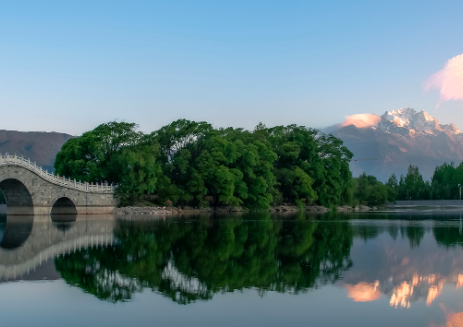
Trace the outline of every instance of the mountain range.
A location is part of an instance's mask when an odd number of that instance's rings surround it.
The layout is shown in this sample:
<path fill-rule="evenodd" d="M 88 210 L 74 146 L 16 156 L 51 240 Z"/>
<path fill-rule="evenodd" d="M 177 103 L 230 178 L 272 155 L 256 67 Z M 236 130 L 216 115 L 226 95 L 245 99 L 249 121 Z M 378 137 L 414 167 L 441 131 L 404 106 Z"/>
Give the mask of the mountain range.
<path fill-rule="evenodd" d="M 367 114 L 349 116 L 344 123 L 334 125 L 325 129 L 324 133 L 330 133 L 343 140 L 345 145 L 354 155 L 350 168 L 355 177 L 364 172 L 375 176 L 382 181 L 386 181 L 394 172 L 398 177 L 402 174 L 406 174 L 409 164 L 418 166 L 425 180 L 429 180 L 432 176 L 436 166 L 452 162 L 459 164 L 463 159 L 463 135 L 454 124 L 441 124 L 433 117 L 424 111 L 417 111 L 411 108 L 402 108 L 397 110 L 387 111 L 382 116 Z"/>
<path fill-rule="evenodd" d="M 329 133 L 343 140 L 345 145 L 354 155 L 350 165 L 354 178 L 364 172 L 375 176 L 382 181 L 386 181 L 394 173 L 398 176 L 406 174 L 409 164 L 418 166 L 425 180 L 429 180 L 432 176 L 436 166 L 452 162 L 459 164 L 463 159 L 463 134 L 452 124 L 441 124 L 433 117 L 424 111 L 417 111 L 411 108 L 402 108 L 397 110 L 387 111 L 382 115 L 366 114 L 361 114 L 350 116 L 342 123 L 326 128 L 322 132 Z M 56 155 L 60 150 L 63 144 L 73 136 L 65 133 L 49 132 L 27 132 L 0 130 L 0 153 L 5 153 L 21 155 L 34 161 L 45 169 L 52 171 Z"/>
<path fill-rule="evenodd" d="M 6 153 L 19 155 L 30 159 L 49 171 L 54 171 L 54 163 L 56 155 L 60 150 L 63 144 L 73 136 L 64 133 L 50 132 L 24 132 L 16 131 L 0 130 L 0 153 L 4 155 Z"/>

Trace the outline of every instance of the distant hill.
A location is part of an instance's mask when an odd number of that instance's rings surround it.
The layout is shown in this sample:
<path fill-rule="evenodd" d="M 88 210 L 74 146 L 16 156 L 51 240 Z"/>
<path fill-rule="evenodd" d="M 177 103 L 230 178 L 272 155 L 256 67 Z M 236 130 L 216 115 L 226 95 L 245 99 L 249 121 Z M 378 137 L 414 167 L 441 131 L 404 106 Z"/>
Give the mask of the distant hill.
<path fill-rule="evenodd" d="M 363 171 L 376 176 L 382 181 L 387 181 L 391 174 L 395 172 L 398 177 L 402 174 L 406 174 L 409 164 L 418 166 L 425 180 L 430 180 L 437 165 L 453 162 L 459 164 L 463 159 L 463 134 L 452 124 L 447 125 L 441 124 L 433 117 L 424 111 L 418 112 L 411 108 L 403 108 L 392 111 L 388 111 L 381 116 L 365 114 L 349 116 L 344 123 L 334 125 L 323 131 L 327 133 L 331 133 L 343 140 L 345 145 L 353 152 L 355 161 L 351 162 L 351 170 L 354 176 L 360 175 Z M 375 160 L 363 160 L 365 159 L 377 159 Z"/>
<path fill-rule="evenodd" d="M 14 131 L 0 130 L 0 153 L 4 154 L 6 153 L 19 155 L 30 159 L 49 171 L 54 171 L 53 167 L 56 155 L 60 151 L 63 144 L 73 136 L 64 133 L 50 132 L 26 132 Z"/>

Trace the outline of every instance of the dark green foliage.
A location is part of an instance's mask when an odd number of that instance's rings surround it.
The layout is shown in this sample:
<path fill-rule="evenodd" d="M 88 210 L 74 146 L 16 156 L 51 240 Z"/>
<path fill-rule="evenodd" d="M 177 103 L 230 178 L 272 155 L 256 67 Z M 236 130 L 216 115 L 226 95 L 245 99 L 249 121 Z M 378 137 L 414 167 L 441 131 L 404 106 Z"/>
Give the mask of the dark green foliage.
<path fill-rule="evenodd" d="M 156 194 L 159 204 L 168 200 L 179 206 L 242 205 L 252 208 L 268 208 L 271 204 L 294 203 L 300 205 L 316 202 L 326 206 L 335 206 L 342 202 L 351 179 L 349 164 L 352 155 L 339 139 L 302 126 L 293 125 L 268 128 L 261 123 L 252 131 L 231 128 L 216 129 L 206 122 L 198 122 L 182 119 L 173 122 L 148 135 L 137 132 L 135 124 L 114 122 L 103 124 L 79 137 L 69 140 L 57 155 L 55 167 L 58 174 L 84 181 L 118 183 L 117 193 L 123 204 L 136 201 L 142 194 Z"/>
<path fill-rule="evenodd" d="M 339 204 L 344 193 L 351 178 L 351 173 L 349 169 L 349 163 L 352 157 L 352 153 L 342 145 L 342 141 L 331 135 L 325 135 L 315 130 L 295 125 L 279 126 L 268 129 L 268 141 L 277 156 L 274 169 L 277 180 L 280 185 L 281 198 L 288 203 L 302 198 L 318 200 L 321 205 L 330 206 Z"/>
<path fill-rule="evenodd" d="M 418 167 L 410 165 L 406 176 L 401 175 L 399 182 L 394 173 L 389 179 L 386 185 L 388 186 L 388 201 L 403 200 L 423 200 L 432 199 L 436 200 L 455 199 L 459 199 L 459 189 L 458 184 L 463 184 L 463 164 L 456 166 L 453 162 L 449 164 L 445 163 L 443 165 L 436 167 L 431 182 L 425 181 L 419 171 Z"/>
<path fill-rule="evenodd" d="M 267 208 L 270 204 L 311 202 L 317 200 L 324 205 L 338 205 L 350 179 L 349 162 L 352 155 L 342 144 L 340 140 L 332 136 L 327 136 L 317 131 L 296 125 L 280 126 L 268 129 L 265 125 L 259 124 L 252 132 L 234 128 L 214 129 L 208 123 L 179 120 L 152 133 L 151 137 L 159 143 L 162 155 L 162 168 L 164 176 L 158 185 L 158 195 L 163 199 L 169 199 L 183 206 L 187 204 L 196 206 L 209 205 L 204 198 L 208 197 L 212 205 L 244 205 L 250 207 Z"/>
<path fill-rule="evenodd" d="M 401 175 L 399 181 L 394 173 L 392 176 L 391 176 L 386 184 L 387 190 L 387 197 L 388 201 L 393 202 L 397 200 L 423 200 L 432 199 L 432 192 L 431 185 L 429 181 L 424 181 L 422 175 L 421 175 L 417 166 L 410 165 L 407 172 L 406 176 Z"/>
<path fill-rule="evenodd" d="M 353 188 L 354 186 L 354 198 L 362 204 L 366 205 L 375 206 L 385 204 L 388 198 L 388 187 L 381 182 L 377 181 L 376 177 L 364 173 L 358 177 L 354 179 Z"/>
<path fill-rule="evenodd" d="M 359 204 L 372 206 L 376 206 L 385 204 L 388 199 L 389 190 L 389 186 L 382 183 L 377 180 L 374 176 L 364 173 L 357 178 L 353 178 L 349 185 L 345 203 L 358 205 Z"/>
<path fill-rule="evenodd" d="M 429 182 L 427 185 L 424 181 L 422 176 L 419 172 L 418 166 L 409 165 L 407 174 L 403 179 L 402 175 L 399 184 L 399 199 L 408 199 L 412 200 L 423 199 L 429 199 Z"/>
<path fill-rule="evenodd" d="M 437 167 L 433 175 L 431 184 L 432 190 L 432 197 L 435 199 L 459 199 L 459 191 L 458 184 L 463 184 L 463 165 L 462 163 L 456 167 L 453 162 L 449 164 L 445 163 L 442 165 Z"/>
<path fill-rule="evenodd" d="M 387 197 L 388 201 L 392 202 L 396 201 L 399 194 L 399 182 L 396 175 L 394 174 L 392 174 L 388 181 L 385 185 L 387 186 Z"/>
<path fill-rule="evenodd" d="M 187 204 L 198 206 L 210 205 L 205 199 L 207 195 L 211 200 L 212 204 L 238 205 L 245 204 L 252 207 L 268 207 L 273 199 L 270 193 L 276 182 L 272 169 L 276 156 L 267 145 L 255 138 L 251 132 L 231 128 L 217 130 L 212 128 L 208 123 L 179 120 L 152 133 L 150 137 L 160 143 L 162 167 L 164 175 L 158 186 L 158 195 L 163 199 L 169 199 L 183 206 Z"/>
<path fill-rule="evenodd" d="M 81 136 L 68 140 L 57 155 L 55 163 L 56 174 L 62 175 L 83 181 L 100 183 L 105 182 L 109 184 L 118 184 L 117 193 L 121 199 L 122 204 L 129 202 L 142 194 L 154 192 L 156 182 L 161 170 L 155 159 L 159 156 L 159 146 L 141 133 L 136 131 L 136 125 L 132 123 L 115 122 L 100 125 L 93 130 L 85 133 Z"/>

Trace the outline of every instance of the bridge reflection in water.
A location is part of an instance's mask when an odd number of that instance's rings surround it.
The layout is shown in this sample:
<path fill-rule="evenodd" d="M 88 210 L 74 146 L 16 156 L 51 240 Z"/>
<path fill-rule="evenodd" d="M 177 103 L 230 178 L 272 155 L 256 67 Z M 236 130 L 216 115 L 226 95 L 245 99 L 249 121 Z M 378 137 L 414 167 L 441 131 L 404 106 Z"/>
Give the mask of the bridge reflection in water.
<path fill-rule="evenodd" d="M 114 227 L 114 216 L 92 216 L 89 221 L 87 216 L 68 215 L 52 215 L 52 219 L 48 216 L 0 216 L 0 280 L 11 279 L 16 279 L 35 270 L 37 266 L 48 260 L 61 255 L 69 254 L 84 248 L 105 247 L 114 243 L 113 231 Z"/>

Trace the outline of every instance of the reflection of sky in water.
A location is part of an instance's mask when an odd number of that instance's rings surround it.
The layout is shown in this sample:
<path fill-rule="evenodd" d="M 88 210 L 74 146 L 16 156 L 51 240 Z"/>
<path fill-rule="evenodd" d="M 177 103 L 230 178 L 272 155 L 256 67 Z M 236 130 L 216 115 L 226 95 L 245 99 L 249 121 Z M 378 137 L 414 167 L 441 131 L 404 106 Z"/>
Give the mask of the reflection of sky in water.
<path fill-rule="evenodd" d="M 272 292 L 268 293 L 262 298 L 252 290 L 223 294 L 212 301 L 199 302 L 186 306 L 179 305 L 147 290 L 136 295 L 133 302 L 113 304 L 103 302 L 82 292 L 76 288 L 71 288 L 62 281 L 34 283 L 9 283 L 1 286 L 0 306 L 6 310 L 2 314 L 2 323 L 14 326 L 26 325 L 43 326 L 129 326 L 133 325 L 140 326 L 247 326 L 369 326 L 462 326 L 460 325 L 444 325 L 447 320 L 456 318 L 451 314 L 460 312 L 454 304 L 444 311 L 439 304 L 428 308 L 423 302 L 407 310 L 394 310 L 389 308 L 387 298 L 371 302 L 354 302 L 346 297 L 345 290 L 329 285 L 321 289 L 296 296 Z M 449 289 L 444 292 L 444 301 L 451 303 L 461 298 L 461 294 Z M 23 313 L 27 307 L 27 316 Z"/>
<path fill-rule="evenodd" d="M 389 297 L 390 306 L 396 308 L 409 308 L 413 303 L 423 301 L 428 307 L 439 297 L 446 283 L 457 289 L 463 286 L 463 253 L 460 246 L 448 248 L 438 245 L 433 234 L 436 230 L 432 222 L 415 223 L 416 227 L 423 228 L 423 234 L 418 246 L 411 246 L 410 241 L 405 235 L 398 234 L 394 240 L 387 228 L 401 228 L 401 222 L 380 222 L 379 230 L 384 229 L 373 238 L 367 240 L 356 238 L 351 249 L 351 257 L 354 263 L 352 268 L 346 272 L 343 279 L 338 283 L 348 290 L 348 295 L 353 301 L 362 302 L 378 300 L 381 293 Z M 354 221 L 354 231 L 357 226 Z"/>

